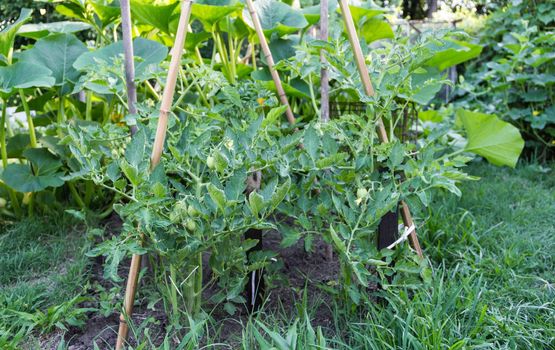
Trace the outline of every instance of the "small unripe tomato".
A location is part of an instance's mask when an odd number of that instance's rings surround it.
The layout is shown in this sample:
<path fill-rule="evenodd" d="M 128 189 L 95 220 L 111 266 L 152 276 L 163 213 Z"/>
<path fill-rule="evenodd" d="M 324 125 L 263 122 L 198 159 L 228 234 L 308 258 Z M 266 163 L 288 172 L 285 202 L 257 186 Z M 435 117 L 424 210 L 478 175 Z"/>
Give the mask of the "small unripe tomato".
<path fill-rule="evenodd" d="M 360 198 L 364 198 L 368 195 L 368 191 L 364 188 L 358 188 L 357 191 L 357 197 Z"/>
<path fill-rule="evenodd" d="M 189 205 L 187 209 L 187 212 L 189 216 L 198 216 L 196 215 L 200 214 L 198 210 L 194 207 L 191 205 Z"/>
<path fill-rule="evenodd" d="M 169 216 L 171 222 L 175 224 L 179 222 L 180 222 L 181 219 L 179 213 L 176 211 L 172 211 Z"/>
<path fill-rule="evenodd" d="M 189 218 L 186 222 L 186 226 L 187 230 L 192 231 L 190 232 L 195 231 L 196 227 L 196 224 L 194 220 L 190 219 Z"/>
<path fill-rule="evenodd" d="M 6 199 L 0 197 L 0 208 L 4 208 L 5 207 L 7 203 Z"/>
<path fill-rule="evenodd" d="M 213 156 L 208 156 L 206 162 L 207 166 L 211 169 L 214 169 L 216 165 L 215 160 Z"/>

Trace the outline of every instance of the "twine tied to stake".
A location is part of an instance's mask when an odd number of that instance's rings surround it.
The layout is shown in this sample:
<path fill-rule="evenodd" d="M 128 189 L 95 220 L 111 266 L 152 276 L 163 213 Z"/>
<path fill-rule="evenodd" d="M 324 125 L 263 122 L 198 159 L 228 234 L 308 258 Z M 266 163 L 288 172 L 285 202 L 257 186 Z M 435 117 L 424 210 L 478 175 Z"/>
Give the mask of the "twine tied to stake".
<path fill-rule="evenodd" d="M 392 249 L 393 248 L 400 243 L 406 240 L 410 234 L 414 231 L 415 231 L 415 227 L 413 223 L 410 227 L 406 228 L 405 227 L 405 232 L 394 242 L 385 248 L 390 249 Z"/>

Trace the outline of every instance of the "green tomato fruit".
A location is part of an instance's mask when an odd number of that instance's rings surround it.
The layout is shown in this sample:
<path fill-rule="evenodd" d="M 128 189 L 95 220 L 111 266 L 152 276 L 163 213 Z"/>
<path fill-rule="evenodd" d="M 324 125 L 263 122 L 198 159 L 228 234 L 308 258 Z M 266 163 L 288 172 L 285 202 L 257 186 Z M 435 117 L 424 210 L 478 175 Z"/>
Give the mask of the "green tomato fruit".
<path fill-rule="evenodd" d="M 189 216 L 198 216 L 200 213 L 196 208 L 191 205 L 189 205 L 187 209 L 187 212 Z"/>
<path fill-rule="evenodd" d="M 215 160 L 213 156 L 208 156 L 206 162 L 207 166 L 211 169 L 214 169 L 216 165 Z"/>
<path fill-rule="evenodd" d="M 7 203 L 6 199 L 0 197 L 0 208 L 4 208 L 5 207 Z"/>
<path fill-rule="evenodd" d="M 194 220 L 190 219 L 189 218 L 186 222 L 186 227 L 190 232 L 195 231 L 196 227 L 196 224 Z"/>
<path fill-rule="evenodd" d="M 181 216 L 179 212 L 180 211 L 175 210 L 170 213 L 170 221 L 174 224 L 179 223 L 181 220 Z"/>
<path fill-rule="evenodd" d="M 357 198 L 366 198 L 367 194 L 368 196 L 368 191 L 364 188 L 358 188 L 357 191 Z"/>

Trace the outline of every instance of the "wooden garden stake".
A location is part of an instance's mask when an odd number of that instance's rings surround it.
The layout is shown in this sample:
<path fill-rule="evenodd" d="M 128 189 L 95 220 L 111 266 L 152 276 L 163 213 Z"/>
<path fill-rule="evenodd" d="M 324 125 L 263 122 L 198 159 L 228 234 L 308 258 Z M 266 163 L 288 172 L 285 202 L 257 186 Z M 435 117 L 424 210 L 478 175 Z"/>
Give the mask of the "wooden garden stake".
<path fill-rule="evenodd" d="M 184 45 L 192 6 L 192 0 L 183 0 L 181 9 L 181 13 L 174 45 L 170 53 L 172 57 L 171 58 L 166 84 L 164 88 L 155 138 L 151 158 L 151 170 L 155 168 L 159 163 L 163 149 L 167 128 L 168 118 L 173 100 L 174 93 Z"/>
<path fill-rule="evenodd" d="M 414 224 L 409 208 L 406 202 L 402 201 L 401 204 L 401 215 L 403 219 L 404 225 L 409 228 L 413 226 Z M 413 230 L 409 236 L 409 238 L 413 247 L 416 251 L 419 257 L 423 257 L 422 249 L 421 249 L 417 235 L 415 230 Z"/>
<path fill-rule="evenodd" d="M 131 24 L 130 5 L 129 0 L 121 0 L 120 4 L 121 8 L 122 24 L 122 37 L 124 53 L 125 76 L 126 80 L 128 110 L 130 114 L 137 114 L 137 110 L 136 106 L 137 102 L 137 97 L 136 86 L 134 80 L 135 76 L 134 59 L 134 53 L 131 29 L 132 23 Z M 136 134 L 137 128 L 136 124 L 129 127 L 132 135 Z"/>
<path fill-rule="evenodd" d="M 288 99 L 283 88 L 278 72 L 274 69 L 274 61 L 269 47 L 266 39 L 260 22 L 254 7 L 253 0 L 246 0 L 247 7 L 252 19 L 253 24 L 256 32 L 259 39 L 262 50 L 267 62 L 268 67 L 272 76 L 278 95 L 282 104 L 283 105 L 287 106 L 286 112 L 286 116 L 290 124 L 295 124 L 295 118 L 289 104 Z"/>
<path fill-rule="evenodd" d="M 260 42 L 261 47 L 274 82 L 281 104 L 286 106 L 286 117 L 291 125 L 295 125 L 295 119 L 283 87 L 278 73 L 274 67 L 274 61 L 253 3 L 252 0 L 246 0 L 247 7 Z M 247 310 L 251 312 L 255 311 L 262 303 L 261 294 L 264 288 L 263 269 L 252 271 L 249 277 L 249 282 L 247 286 Z M 255 251 L 262 249 L 262 231 L 258 229 L 250 229 L 245 234 L 245 238 L 258 240 L 258 244 L 246 253 L 249 254 Z M 247 178 L 247 187 L 246 194 L 259 189 L 262 177 L 261 171 Z M 253 63 L 254 61 L 254 47 L 248 46 L 252 51 Z"/>
<path fill-rule="evenodd" d="M 353 49 L 355 61 L 366 93 L 369 97 L 375 95 L 369 74 L 362 51 L 352 16 L 347 0 L 339 0 L 341 11 L 346 27 L 349 40 Z M 413 221 L 407 204 L 403 201 L 401 201 L 401 210 L 403 220 L 405 227 L 409 228 L 413 227 Z M 378 134 L 379 138 L 382 143 L 388 143 L 389 139 L 385 127 L 381 118 L 377 119 Z M 414 228 L 410 234 L 410 239 L 413 247 L 416 251 L 419 257 L 424 257 Z"/>
<path fill-rule="evenodd" d="M 152 170 L 159 164 L 164 144 L 168 119 L 168 115 L 170 112 L 179 68 L 192 6 L 192 0 L 183 0 L 181 7 L 181 12 L 176 36 L 173 48 L 172 47 L 170 65 L 162 98 L 157 129 L 150 162 L 150 169 Z M 128 334 L 128 326 L 125 317 L 132 317 L 134 299 L 137 287 L 137 280 L 141 263 L 141 255 L 133 255 L 128 276 L 124 301 L 124 312 L 120 316 L 120 321 L 116 346 L 116 350 L 122 349 Z M 128 3 L 124 5 L 127 1 L 122 0 L 122 21 L 125 17 L 124 8 Z M 126 79 L 127 77 L 127 68 L 126 70 Z"/>
<path fill-rule="evenodd" d="M 320 50 L 321 74 L 321 100 L 320 117 L 322 122 L 328 122 L 330 118 L 329 103 L 329 78 L 328 71 L 325 65 L 326 64 L 326 60 L 323 49 Z M 328 42 L 328 0 L 321 0 L 320 5 L 321 6 L 320 13 L 320 40 Z"/>
<path fill-rule="evenodd" d="M 320 92 L 321 96 L 320 115 L 320 119 L 322 123 L 327 123 L 330 119 L 329 92 L 329 78 L 328 71 L 325 65 L 327 63 L 323 49 L 320 49 L 320 56 L 321 68 L 320 75 Z M 319 39 L 328 42 L 328 0 L 321 0 L 320 5 L 320 28 Z M 325 250 L 324 254 L 326 259 L 329 261 L 333 260 L 333 246 L 328 243 L 325 246 Z"/>

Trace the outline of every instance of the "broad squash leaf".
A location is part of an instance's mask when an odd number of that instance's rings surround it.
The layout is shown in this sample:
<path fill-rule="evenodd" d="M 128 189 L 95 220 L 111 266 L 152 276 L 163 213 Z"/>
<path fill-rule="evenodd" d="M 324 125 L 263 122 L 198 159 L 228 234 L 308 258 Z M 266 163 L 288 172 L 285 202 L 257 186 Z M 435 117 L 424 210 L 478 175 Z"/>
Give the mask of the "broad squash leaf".
<path fill-rule="evenodd" d="M 377 5 L 372 1 L 363 1 L 365 2 L 357 1 L 352 1 L 349 7 L 354 22 L 357 27 L 362 21 L 367 20 L 373 17 L 387 12 L 387 10 Z"/>
<path fill-rule="evenodd" d="M 155 4 L 151 1 L 147 0 L 131 0 L 131 7 L 132 17 L 140 23 L 150 25 L 168 35 L 172 35 L 173 22 L 177 21 L 179 17 L 179 7 L 180 2 L 173 2 L 175 3 L 165 5 Z"/>
<path fill-rule="evenodd" d="M 204 26 L 206 31 L 212 31 L 214 25 L 227 16 L 238 11 L 243 7 L 242 4 L 234 0 L 199 0 L 192 3 L 191 15 L 199 20 Z"/>
<path fill-rule="evenodd" d="M 282 85 L 287 95 L 290 96 L 310 99 L 310 91 L 308 86 L 302 79 L 296 78 L 287 83 L 282 82 Z M 251 77 L 255 80 L 262 81 L 265 88 L 276 93 L 276 89 L 270 73 L 267 69 L 259 69 L 251 73 Z"/>
<path fill-rule="evenodd" d="M 21 27 L 17 33 L 19 35 L 24 37 L 31 38 L 37 40 L 41 38 L 46 36 L 51 33 L 73 33 L 81 31 L 90 29 L 92 26 L 89 24 L 81 22 L 69 21 L 59 21 L 61 22 L 42 23 L 38 23 L 26 24 Z"/>
<path fill-rule="evenodd" d="M 107 5 L 104 3 L 109 3 L 101 0 L 100 1 L 96 0 L 88 1 L 88 2 L 92 7 L 94 9 L 95 15 L 99 18 L 102 23 L 102 28 L 104 28 L 111 23 L 115 21 L 120 17 L 121 13 L 121 9 L 119 5 L 119 1 L 110 1 L 111 3 Z"/>
<path fill-rule="evenodd" d="M 32 63 L 22 62 L 18 62 L 12 65 L 4 67 L 0 67 L 0 95 L 6 97 L 14 93 L 16 89 L 35 87 L 50 87 L 54 85 L 55 81 L 54 77 L 51 75 L 52 71 L 45 67 Z"/>
<path fill-rule="evenodd" d="M 248 27 L 240 16 L 232 18 L 227 18 L 230 20 L 223 20 L 218 23 L 219 29 L 220 31 L 225 32 L 235 38 L 242 39 L 248 36 L 250 32 Z"/>
<path fill-rule="evenodd" d="M 35 192 L 40 191 L 49 187 L 58 187 L 64 185 L 63 174 L 59 171 L 62 165 L 61 161 L 57 158 L 45 148 L 26 149 L 22 154 L 29 160 L 29 164 L 9 164 L 2 174 L 2 178 L 5 184 L 17 191 L 22 192 Z"/>
<path fill-rule="evenodd" d="M 147 78 L 150 65 L 157 65 L 167 57 L 167 48 L 163 45 L 157 42 L 151 40 L 140 38 L 136 38 L 133 42 L 135 61 L 135 72 L 137 80 L 143 80 Z M 92 70 L 101 62 L 110 65 L 116 64 L 116 59 L 123 57 L 123 46 L 122 41 L 119 41 L 94 51 L 84 53 L 75 60 L 73 67 L 80 71 Z M 123 60 L 119 59 L 119 63 L 123 70 Z"/>
<path fill-rule="evenodd" d="M 443 117 L 441 113 L 437 110 L 430 109 L 425 111 L 422 110 L 418 112 L 418 117 L 421 121 L 425 121 L 437 123 L 442 121 Z"/>
<path fill-rule="evenodd" d="M 310 25 L 314 25 L 318 23 L 320 19 L 320 4 L 317 5 L 305 7 L 301 9 L 301 13 L 305 16 L 305 18 L 309 23 Z M 333 0 L 329 0 L 331 1 L 328 1 L 328 13 L 331 13 L 336 10 L 337 6 L 338 6 L 337 1 Z"/>
<path fill-rule="evenodd" d="M 475 58 L 479 56 L 482 50 L 482 46 L 449 38 L 442 44 L 440 44 L 436 41 L 428 45 L 429 48 L 436 53 L 425 63 L 429 66 L 436 67 L 441 71 L 453 66 Z"/>
<path fill-rule="evenodd" d="M 37 41 L 34 47 L 29 50 L 23 52 L 20 56 L 20 61 L 25 62 L 32 63 L 46 67 L 52 71 L 52 75 L 55 79 L 55 85 L 59 86 L 62 94 L 66 94 L 71 92 L 71 86 L 77 82 L 80 74 L 72 65 L 80 55 L 87 51 L 85 44 L 72 34 L 56 33 L 41 39 Z"/>
<path fill-rule="evenodd" d="M 77 19 L 81 21 L 87 21 L 87 18 L 85 4 L 78 1 L 68 1 L 55 7 L 56 12 L 60 13 L 66 17 Z"/>
<path fill-rule="evenodd" d="M 475 112 L 459 109 L 456 113 L 457 117 L 462 123 L 467 135 L 468 142 L 464 150 L 484 157 L 492 164 L 501 166 L 506 165 L 511 167 L 515 166 L 524 146 L 524 142 L 518 129 L 509 123 L 500 120 L 497 116 L 493 115 Z"/>
<path fill-rule="evenodd" d="M 185 46 L 185 53 L 189 53 L 194 52 L 195 48 L 199 46 L 206 41 L 211 38 L 211 33 L 201 32 L 199 33 L 187 33 L 184 48 Z"/>
<path fill-rule="evenodd" d="M 19 18 L 13 23 L 9 25 L 0 32 L 0 54 L 7 58 L 10 54 L 14 43 L 15 37 L 20 27 L 25 23 L 30 20 L 32 11 L 33 10 L 26 8 L 21 9 Z"/>
<path fill-rule="evenodd" d="M 254 2 L 255 10 L 258 16 L 265 34 L 269 37 L 272 33 L 276 33 L 281 36 L 294 33 L 308 26 L 309 22 L 305 18 L 301 12 L 284 3 L 274 0 L 258 0 Z M 254 26 L 250 14 L 246 8 L 243 11 L 243 19 L 248 26 L 254 29 Z"/>
<path fill-rule="evenodd" d="M 383 19 L 377 18 L 372 18 L 364 22 L 359 31 L 361 35 L 365 40 L 368 43 L 381 39 L 392 38 L 394 37 L 394 33 L 389 23 Z"/>
<path fill-rule="evenodd" d="M 268 44 L 273 58 L 275 63 L 288 59 L 295 56 L 296 51 L 294 46 L 299 44 L 299 40 L 298 36 L 291 35 L 286 38 L 273 37 Z M 261 60 L 267 65 L 266 59 L 263 55 Z"/>
<path fill-rule="evenodd" d="M 19 133 L 12 137 L 7 140 L 6 150 L 8 158 L 21 158 L 24 150 L 30 146 L 30 139 L 29 134 Z"/>

